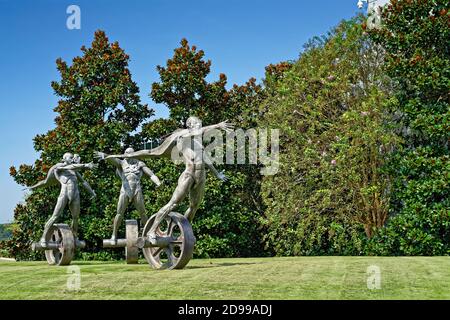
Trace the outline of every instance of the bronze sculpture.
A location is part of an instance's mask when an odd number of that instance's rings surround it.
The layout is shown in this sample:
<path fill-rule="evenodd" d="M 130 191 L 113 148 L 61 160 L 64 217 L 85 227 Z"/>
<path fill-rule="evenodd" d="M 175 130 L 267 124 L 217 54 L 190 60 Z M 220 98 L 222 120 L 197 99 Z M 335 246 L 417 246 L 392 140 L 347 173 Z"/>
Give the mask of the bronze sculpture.
<path fill-rule="evenodd" d="M 142 248 L 145 257 L 151 266 L 158 269 L 181 269 L 191 260 L 196 239 L 193 233 L 191 224 L 203 198 L 206 178 L 206 168 L 210 169 L 222 182 L 227 180 L 224 174 L 215 168 L 202 143 L 203 135 L 214 130 L 230 131 L 234 126 L 226 121 L 203 128 L 199 117 L 189 117 L 186 123 L 186 129 L 178 129 L 168 136 L 161 145 L 150 150 L 143 150 L 136 152 L 131 148 L 126 149 L 123 155 L 111 155 L 101 152 L 95 152 L 96 157 L 114 165 L 122 183 L 111 239 L 105 239 L 103 243 L 104 247 L 125 247 L 127 263 L 138 263 L 138 248 Z M 65 153 L 61 162 L 53 166 L 49 171 L 46 178 L 29 189 L 60 184 L 61 190 L 53 214 L 46 224 L 40 241 L 32 244 L 33 250 L 44 250 L 49 264 L 65 265 L 71 262 L 76 248 L 83 248 L 86 243 L 77 239 L 78 221 L 80 210 L 80 201 L 79 182 L 95 198 L 95 193 L 79 172 L 82 168 L 92 169 L 97 166 L 92 163 L 82 164 L 79 156 Z M 158 187 L 161 183 L 159 179 L 140 159 L 152 157 L 169 157 L 173 160 L 180 155 L 185 167 L 169 202 L 148 219 L 146 212 L 140 179 L 146 174 Z M 126 220 L 126 239 L 117 239 L 117 233 L 129 203 L 134 204 L 141 216 L 141 225 L 143 229 L 140 238 L 137 220 Z M 64 224 L 54 224 L 68 204 L 72 215 L 72 228 Z M 183 215 L 173 211 L 189 195 L 189 208 Z"/>
<path fill-rule="evenodd" d="M 78 184 L 80 181 L 84 188 L 95 198 L 96 194 L 78 171 L 85 168 L 92 169 L 96 166 L 92 163 L 84 164 L 80 164 L 80 157 L 71 153 L 65 153 L 61 162 L 51 167 L 45 179 L 30 187 L 32 189 L 60 184 L 61 190 L 55 207 L 52 215 L 45 225 L 43 234 L 39 242 L 32 245 L 33 250 L 45 250 L 46 257 L 49 264 L 53 264 L 64 265 L 69 264 L 73 257 L 75 247 L 85 247 L 84 241 L 78 241 L 78 222 L 80 211 L 80 194 Z M 55 224 L 56 220 L 60 217 L 67 205 L 68 205 L 72 215 L 72 224 L 70 228 L 64 224 Z"/>
<path fill-rule="evenodd" d="M 122 182 L 117 208 L 117 213 L 114 219 L 113 228 L 111 239 L 103 241 L 103 246 L 111 248 L 120 247 L 126 247 L 126 253 L 125 253 L 127 264 L 138 263 L 138 249 L 135 244 L 138 237 L 138 228 L 136 220 L 126 220 L 126 239 L 117 239 L 117 235 L 118 229 L 124 217 L 124 214 L 129 204 L 133 203 L 141 217 L 141 226 L 145 225 L 147 221 L 147 217 L 143 195 L 140 181 L 143 175 L 148 176 L 159 187 L 161 183 L 159 179 L 142 161 L 131 159 L 126 159 L 122 160 L 114 157 L 108 157 L 108 155 L 102 152 L 95 152 L 95 156 L 102 161 L 107 157 L 106 161 L 116 167 L 116 173 Z M 127 148 L 124 154 L 130 154 L 135 151 L 131 148 Z"/>
<path fill-rule="evenodd" d="M 143 159 L 151 157 L 173 157 L 174 153 L 181 154 L 181 158 L 185 165 L 185 169 L 179 178 L 178 183 L 169 202 L 150 218 L 144 227 L 142 235 L 137 241 L 136 245 L 143 249 L 144 255 L 149 263 L 156 268 L 183 268 L 192 257 L 195 240 L 190 222 L 192 221 L 203 199 L 207 167 L 221 180 L 226 181 L 227 179 L 223 173 L 217 171 L 212 162 L 205 153 L 202 143 L 202 135 L 214 129 L 231 130 L 234 126 L 225 121 L 211 126 L 203 127 L 199 118 L 190 116 L 186 123 L 187 129 L 178 129 L 165 139 L 161 145 L 153 149 L 108 156 L 104 159 L 122 158 L 127 159 Z M 190 204 L 184 215 L 172 211 L 182 202 L 189 194 Z M 167 257 L 161 258 L 162 253 Z M 162 222 L 166 223 L 162 227 Z"/>
<path fill-rule="evenodd" d="M 120 160 L 119 158 L 113 157 L 101 152 L 95 152 L 95 155 L 101 160 L 107 159 L 105 160 L 115 166 L 117 176 L 121 179 L 122 183 L 117 208 L 117 213 L 114 220 L 113 231 L 111 238 L 111 242 L 116 242 L 118 228 L 123 219 L 124 214 L 130 202 L 132 202 L 139 213 L 141 217 L 141 225 L 143 226 L 147 221 L 147 217 L 141 185 L 140 181 L 143 175 L 148 176 L 159 187 L 161 183 L 158 177 L 141 161 L 133 159 L 128 159 Z M 124 151 L 126 155 L 134 153 L 133 148 L 128 148 Z"/>
<path fill-rule="evenodd" d="M 226 181 L 227 179 L 224 174 L 217 171 L 211 162 L 203 152 L 203 146 L 201 142 L 201 136 L 209 131 L 214 129 L 231 130 L 234 126 L 225 121 L 215 125 L 203 127 L 200 119 L 196 117 L 189 117 L 186 122 L 187 129 L 178 129 L 167 138 L 159 147 L 149 150 L 143 150 L 136 152 L 128 153 L 121 155 L 112 155 L 105 158 L 128 158 L 143 159 L 151 157 L 166 156 L 172 155 L 173 149 L 176 148 L 181 153 L 185 166 L 184 172 L 180 175 L 177 186 L 169 202 L 157 212 L 153 226 L 149 229 L 149 239 L 153 244 L 157 244 L 156 230 L 161 222 L 189 194 L 190 201 L 190 205 L 184 215 L 191 223 L 199 206 L 203 198 L 206 175 L 205 167 L 207 167 L 221 180 Z"/>

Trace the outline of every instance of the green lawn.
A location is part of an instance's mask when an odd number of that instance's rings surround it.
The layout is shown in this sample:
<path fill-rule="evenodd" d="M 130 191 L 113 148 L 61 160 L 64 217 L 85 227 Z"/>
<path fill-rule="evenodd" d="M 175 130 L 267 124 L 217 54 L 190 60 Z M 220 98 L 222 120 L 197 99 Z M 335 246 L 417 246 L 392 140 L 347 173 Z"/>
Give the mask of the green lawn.
<path fill-rule="evenodd" d="M 192 260 L 184 270 L 160 271 L 151 269 L 143 260 L 140 265 L 127 265 L 122 262 L 113 263 L 80 261 L 72 264 L 81 267 L 81 287 L 77 292 L 69 291 L 66 284 L 69 275 L 67 267 L 52 267 L 43 262 L 14 262 L 0 261 L 0 299 L 450 299 L 450 257 L 291 257 L 284 258 L 209 259 L 201 260 Z M 381 269 L 381 289 L 368 290 L 367 285 L 367 268 L 373 264 Z"/>

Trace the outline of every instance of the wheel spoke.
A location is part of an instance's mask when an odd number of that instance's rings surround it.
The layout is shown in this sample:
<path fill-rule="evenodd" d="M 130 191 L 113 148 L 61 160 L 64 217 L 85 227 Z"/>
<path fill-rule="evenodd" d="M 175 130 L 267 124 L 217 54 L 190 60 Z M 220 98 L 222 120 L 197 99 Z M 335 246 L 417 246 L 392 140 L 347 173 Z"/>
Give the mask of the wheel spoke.
<path fill-rule="evenodd" d="M 167 235 L 170 236 L 173 230 L 173 228 L 175 225 L 173 222 L 172 218 L 169 217 L 169 221 L 167 229 Z"/>
<path fill-rule="evenodd" d="M 162 251 L 163 248 L 162 247 L 158 247 L 152 254 L 152 256 L 157 257 L 159 256 Z"/>
<path fill-rule="evenodd" d="M 168 259 L 171 260 L 171 257 L 173 250 L 170 245 L 169 246 L 164 249 L 164 250 L 166 254 Z"/>
<path fill-rule="evenodd" d="M 181 245 L 183 243 L 184 239 L 183 235 L 180 235 L 180 236 L 176 238 L 172 237 L 172 240 L 169 242 L 172 244 Z"/>
<path fill-rule="evenodd" d="M 165 233 L 163 232 L 158 228 L 156 232 L 157 235 L 161 237 L 165 236 Z"/>
<path fill-rule="evenodd" d="M 177 263 L 179 259 L 173 254 L 173 246 L 169 245 L 165 250 L 167 257 L 167 266 L 171 266 L 176 264 Z"/>
<path fill-rule="evenodd" d="M 58 264 L 61 258 L 62 254 L 59 250 L 55 250 L 57 251 L 54 251 L 53 256 L 54 254 L 54 260 L 56 264 Z"/>

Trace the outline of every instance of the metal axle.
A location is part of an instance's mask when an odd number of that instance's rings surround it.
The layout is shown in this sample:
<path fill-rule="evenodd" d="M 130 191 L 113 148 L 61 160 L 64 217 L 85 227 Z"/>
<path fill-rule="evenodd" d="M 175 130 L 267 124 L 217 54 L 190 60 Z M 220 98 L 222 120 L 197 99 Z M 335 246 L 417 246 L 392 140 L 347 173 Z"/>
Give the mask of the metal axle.
<path fill-rule="evenodd" d="M 36 242 L 32 243 L 32 250 L 34 251 L 53 250 L 57 250 L 63 247 L 65 245 L 62 243 L 52 241 L 48 241 L 43 247 L 40 242 Z M 80 248 L 82 249 L 86 247 L 86 242 L 81 240 L 76 240 L 75 245 L 76 248 Z"/>
<path fill-rule="evenodd" d="M 148 237 L 139 237 L 137 240 L 136 244 L 138 248 L 142 249 L 143 248 L 157 247 L 161 247 L 163 248 L 168 247 L 172 240 L 173 240 L 172 237 L 157 237 L 157 242 L 156 244 L 152 244 Z"/>
<path fill-rule="evenodd" d="M 106 248 L 122 248 L 127 246 L 127 239 L 118 239 L 115 241 L 114 241 L 110 239 L 104 239 L 103 242 L 103 247 Z"/>

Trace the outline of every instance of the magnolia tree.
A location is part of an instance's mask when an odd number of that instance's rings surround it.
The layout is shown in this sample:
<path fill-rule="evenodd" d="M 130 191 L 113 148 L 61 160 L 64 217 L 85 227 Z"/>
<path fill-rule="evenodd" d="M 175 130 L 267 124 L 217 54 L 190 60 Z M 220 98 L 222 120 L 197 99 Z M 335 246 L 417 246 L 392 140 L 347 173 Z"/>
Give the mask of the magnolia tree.
<path fill-rule="evenodd" d="M 188 117 L 194 115 L 199 117 L 205 126 L 227 120 L 240 128 L 248 129 L 255 125 L 253 114 L 264 96 L 263 89 L 253 78 L 241 86 L 235 85 L 228 91 L 226 87 L 227 77 L 221 73 L 216 81 L 209 82 L 205 79 L 210 73 L 211 61 L 205 59 L 203 51 L 189 44 L 184 38 L 165 66 L 157 66 L 160 81 L 152 84 L 151 96 L 155 102 L 164 104 L 169 110 L 170 118 L 151 121 L 143 125 L 143 137 L 148 140 L 155 141 L 176 129 L 184 126 Z M 220 171 L 224 169 L 229 181 L 223 182 L 208 174 L 204 199 L 196 215 L 193 225 L 197 240 L 195 251 L 195 256 L 210 257 L 241 256 L 256 256 L 264 254 L 259 219 L 263 211 L 259 193 L 260 177 L 259 166 L 249 163 L 247 157 L 244 164 L 231 164 L 217 165 Z M 171 197 L 182 169 L 169 160 L 163 159 L 148 160 L 151 167 L 158 171 L 165 183 L 156 192 L 148 195 L 149 212 L 156 213 Z M 188 199 L 176 209 L 181 212 L 185 211 Z"/>
<path fill-rule="evenodd" d="M 34 148 L 40 155 L 33 165 L 21 165 L 18 169 L 11 166 L 10 173 L 16 182 L 24 186 L 30 186 L 45 177 L 50 167 L 61 160 L 65 152 L 78 153 L 84 162 L 92 161 L 95 149 L 116 152 L 122 151 L 122 145 L 134 145 L 137 139 L 129 134 L 137 129 L 143 120 L 152 115 L 153 111 L 140 102 L 138 86 L 132 81 L 128 66 L 129 56 L 122 50 L 117 42 L 111 44 L 103 31 L 97 31 L 90 48 L 81 47 L 82 55 L 74 58 L 71 65 L 59 58 L 56 62 L 61 79 L 51 83 L 54 92 L 60 99 L 54 110 L 57 114 L 55 121 L 56 127 L 44 134 L 37 135 L 34 139 Z M 88 245 L 84 253 L 88 256 L 101 248 L 101 240 L 110 233 L 111 222 L 115 213 L 115 206 L 119 181 L 115 177 L 111 169 L 102 164 L 97 170 L 89 171 L 84 175 L 98 195 L 95 201 L 89 201 L 90 195 L 82 193 L 81 214 L 79 237 L 86 240 Z M 13 236 L 6 244 L 10 254 L 18 259 L 24 259 L 36 257 L 30 250 L 30 243 L 39 238 L 46 220 L 51 215 L 58 196 L 58 187 L 36 189 L 27 195 L 25 203 L 17 205 L 14 215 Z M 63 220 L 70 216 L 67 212 Z"/>

